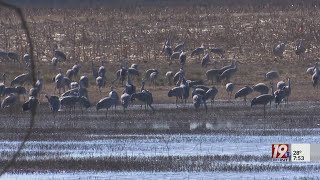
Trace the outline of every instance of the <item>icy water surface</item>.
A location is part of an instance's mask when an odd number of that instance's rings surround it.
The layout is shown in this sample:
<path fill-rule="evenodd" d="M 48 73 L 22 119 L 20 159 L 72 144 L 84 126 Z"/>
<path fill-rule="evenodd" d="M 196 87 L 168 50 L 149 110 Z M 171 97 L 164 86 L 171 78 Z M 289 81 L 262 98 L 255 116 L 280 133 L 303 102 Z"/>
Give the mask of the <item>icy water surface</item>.
<path fill-rule="evenodd" d="M 167 134 L 149 135 L 97 135 L 91 134 L 87 138 L 92 140 L 76 141 L 31 141 L 27 142 L 23 152 L 28 154 L 28 156 L 23 158 L 36 159 L 65 158 L 88 158 L 110 156 L 118 157 L 129 156 L 139 156 L 143 157 L 148 156 L 186 156 L 209 155 L 253 155 L 258 156 L 267 155 L 271 155 L 271 144 L 276 143 L 301 143 L 320 144 L 320 140 L 319 136 L 251 136 L 245 135 L 241 136 L 233 135 L 211 135 L 197 134 L 171 135 Z M 0 141 L 0 151 L 3 153 L 7 152 L 10 153 L 17 149 L 20 142 L 16 141 Z"/>

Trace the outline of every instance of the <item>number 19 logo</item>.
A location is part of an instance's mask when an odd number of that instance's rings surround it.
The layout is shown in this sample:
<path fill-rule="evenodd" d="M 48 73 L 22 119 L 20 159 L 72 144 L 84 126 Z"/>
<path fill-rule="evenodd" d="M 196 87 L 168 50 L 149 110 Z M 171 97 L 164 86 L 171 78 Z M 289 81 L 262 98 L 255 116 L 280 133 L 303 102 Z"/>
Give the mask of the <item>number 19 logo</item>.
<path fill-rule="evenodd" d="M 272 144 L 272 159 L 275 160 L 284 161 L 288 161 L 290 156 L 289 149 L 289 144 Z"/>

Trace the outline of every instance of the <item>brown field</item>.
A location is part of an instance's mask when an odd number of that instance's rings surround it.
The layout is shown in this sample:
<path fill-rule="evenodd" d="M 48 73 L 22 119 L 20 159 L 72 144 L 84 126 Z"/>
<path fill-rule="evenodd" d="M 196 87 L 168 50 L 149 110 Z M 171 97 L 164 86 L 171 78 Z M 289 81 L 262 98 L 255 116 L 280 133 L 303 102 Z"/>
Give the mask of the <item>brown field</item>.
<path fill-rule="evenodd" d="M 291 7 L 280 9 L 275 7 L 267 9 L 257 9 L 201 7 L 182 7 L 171 8 L 148 7 L 117 9 L 104 8 L 98 9 L 24 9 L 35 47 L 35 59 L 37 68 L 43 72 L 45 82 L 44 93 L 53 94 L 53 86 L 51 80 L 58 70 L 51 65 L 52 49 L 55 43 L 67 54 L 67 62 L 58 65 L 64 72 L 71 67 L 76 61 L 80 61 L 82 68 L 80 74 L 89 76 L 91 80 L 90 99 L 95 102 L 106 95 L 97 93 L 91 74 L 91 61 L 95 62 L 96 66 L 100 64 L 99 60 L 105 60 L 107 69 L 107 85 L 103 92 L 108 92 L 112 79 L 114 79 L 116 70 L 122 65 L 134 63 L 139 64 L 139 70 L 141 74 L 149 68 L 157 68 L 161 72 L 158 81 L 159 86 L 155 88 L 150 86 L 146 87 L 154 93 L 156 103 L 173 102 L 166 97 L 168 87 L 164 76 L 167 71 L 171 70 L 175 72 L 181 67 L 175 63 L 170 66 L 161 50 L 166 37 L 170 37 L 175 45 L 185 40 L 188 52 L 187 64 L 185 68 L 187 79 L 205 79 L 205 71 L 213 67 L 212 65 L 205 69 L 201 67 L 197 58 L 190 58 L 191 50 L 200 45 L 222 47 L 226 50 L 226 59 L 222 59 L 216 56 L 211 59 L 211 63 L 219 67 L 230 63 L 233 56 L 241 62 L 239 69 L 236 75 L 231 81 L 236 84 L 236 90 L 245 85 L 252 85 L 263 81 L 265 73 L 271 70 L 277 70 L 281 76 L 280 80 L 286 80 L 287 76 L 293 80 L 291 100 L 317 100 L 316 92 L 311 85 L 311 77 L 305 73 L 306 69 L 314 64 L 319 53 L 318 42 L 319 11 L 315 8 Z M 1 18 L 2 25 L 0 36 L 0 49 L 17 52 L 22 56 L 28 49 L 25 41 L 24 34 L 14 13 L 2 8 L 2 18 L 5 13 L 11 14 L 8 19 Z M 0 72 L 6 72 L 9 80 L 21 73 L 27 71 L 23 65 L 19 66 L 8 63 L 2 63 Z M 295 41 L 300 38 L 306 39 L 310 46 L 309 52 L 299 61 L 294 52 Z M 287 42 L 285 54 L 283 59 L 275 58 L 271 52 L 273 45 L 279 41 Z M 223 89 L 225 83 L 215 85 L 220 91 L 217 99 L 225 99 L 226 95 Z M 122 90 L 121 86 L 117 85 L 117 92 Z M 304 26 L 304 31 L 299 31 L 300 26 Z M 134 82 L 138 88 L 140 83 Z"/>
<path fill-rule="evenodd" d="M 41 97 L 42 102 L 38 111 L 33 132 L 30 140 L 84 140 L 88 134 L 132 134 L 173 133 L 240 135 L 299 135 L 304 134 L 317 136 L 317 132 L 303 130 L 307 128 L 318 128 L 320 123 L 318 110 L 319 90 L 312 87 L 310 75 L 306 74 L 306 69 L 314 64 L 319 56 L 320 27 L 320 10 L 316 7 L 301 7 L 289 6 L 285 8 L 273 7 L 265 8 L 239 8 L 191 6 L 165 7 L 140 7 L 81 9 L 24 9 L 33 40 L 36 67 L 43 73 L 44 87 Z M 213 85 L 219 90 L 213 109 L 208 102 L 208 114 L 201 108 L 198 112 L 190 105 L 182 105 L 178 108 L 171 104 L 176 101 L 167 97 L 167 92 L 174 86 L 168 86 L 164 74 L 170 70 L 177 72 L 180 67 L 176 62 L 171 67 L 161 51 L 164 42 L 169 36 L 175 44 L 185 41 L 187 51 L 186 78 L 194 80 L 200 79 L 205 80 L 205 71 L 214 67 L 221 67 L 230 63 L 234 55 L 241 63 L 238 70 L 231 81 L 235 83 L 236 91 L 245 85 L 253 85 L 264 81 L 264 74 L 271 70 L 277 70 L 280 74 L 279 80 L 286 80 L 289 76 L 293 82 L 289 105 L 281 110 L 267 106 L 267 117 L 263 119 L 263 109 L 259 107 L 250 108 L 248 101 L 246 105 L 241 101 L 226 102 L 225 82 Z M 79 74 L 88 76 L 90 80 L 89 97 L 93 105 L 100 99 L 107 96 L 116 71 L 121 65 L 138 63 L 141 75 L 149 68 L 156 68 L 161 72 L 156 88 L 148 83 L 146 88 L 153 93 L 156 112 L 154 113 L 130 106 L 125 114 L 119 109 L 115 112 L 111 110 L 106 120 L 104 112 L 96 112 L 94 106 L 82 115 L 80 111 L 73 116 L 59 111 L 57 118 L 52 117 L 43 94 L 54 94 L 54 85 L 51 80 L 61 67 L 64 72 L 76 62 L 80 62 L 82 66 Z M 119 158 L 85 159 L 34 161 L 22 160 L 9 170 L 26 172 L 53 170 L 128 170 L 166 171 L 174 169 L 173 171 L 208 171 L 223 170 L 239 171 L 274 170 L 274 167 L 256 166 L 220 166 L 213 165 L 206 169 L 207 165 L 203 164 L 189 167 L 185 162 L 196 164 L 204 159 L 220 158 L 220 156 L 201 157 L 185 157 L 181 162 L 171 165 L 178 157 L 167 156 L 150 159 Z M 0 49 L 17 52 L 22 56 L 28 49 L 24 32 L 16 15 L 7 9 L 0 8 Z M 0 140 L 21 140 L 29 125 L 29 114 L 22 112 L 18 106 L 12 115 L 6 110 L 0 110 Z M 207 47 L 222 47 L 227 51 L 225 60 L 215 55 L 208 68 L 202 68 L 198 59 L 189 57 L 192 50 L 202 43 Z M 104 60 L 107 71 L 107 85 L 102 94 L 97 91 L 91 70 L 91 61 L 100 66 L 100 60 Z M 21 73 L 28 71 L 23 62 L 19 65 L 1 60 L 0 73 L 6 73 L 9 81 Z M 52 50 L 55 44 L 67 54 L 67 60 L 56 67 L 51 66 Z M 293 53 L 296 40 L 301 38 L 310 45 L 307 53 L 300 59 Z M 272 56 L 272 46 L 279 41 L 287 42 L 283 60 Z M 192 122 L 215 124 L 213 129 L 207 129 L 202 126 L 195 130 L 189 129 Z M 171 124 L 169 130 L 149 128 L 156 122 Z M 116 82 L 116 92 L 121 93 L 123 88 Z M 177 168 L 161 166 L 161 161 Z M 253 92 L 248 99 L 250 100 L 259 94 Z M 140 81 L 134 80 L 134 84 L 140 89 Z M 257 157 L 240 157 L 236 158 L 249 158 L 249 162 Z M 267 157 L 261 156 L 259 161 L 266 161 Z M 105 161 L 110 162 L 113 166 L 105 165 Z M 293 165 L 290 170 L 301 168 Z M 320 169 L 315 164 L 312 169 Z M 3 165 L 7 160 L 1 160 Z M 129 166 L 122 166 L 125 162 Z M 303 31 L 298 30 L 303 26 Z M 5 154 L 8 158 L 11 154 Z M 146 162 L 150 163 L 142 166 Z"/>

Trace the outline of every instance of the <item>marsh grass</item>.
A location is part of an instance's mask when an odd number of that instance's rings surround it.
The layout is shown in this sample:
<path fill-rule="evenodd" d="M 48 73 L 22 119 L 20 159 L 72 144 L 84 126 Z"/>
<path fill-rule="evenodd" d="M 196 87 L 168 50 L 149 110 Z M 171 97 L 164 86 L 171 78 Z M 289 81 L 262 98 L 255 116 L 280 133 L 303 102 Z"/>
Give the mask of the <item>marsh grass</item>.
<path fill-rule="evenodd" d="M 196 172 L 216 171 L 225 172 L 244 172 L 279 171 L 283 170 L 288 171 L 299 171 L 303 172 L 307 170 L 318 170 L 320 169 L 319 165 L 309 164 L 311 165 L 303 165 L 287 163 L 288 164 L 272 163 L 269 156 L 254 156 L 246 155 L 248 156 L 236 155 L 217 155 L 211 156 L 189 156 L 185 157 L 181 156 L 167 156 L 145 157 L 112 157 L 92 158 L 88 159 L 84 158 L 74 159 L 55 159 L 35 161 L 31 160 L 18 160 L 14 169 L 9 170 L 16 173 L 25 172 L 31 173 L 34 172 L 58 172 L 62 171 L 66 172 L 71 171 L 92 170 L 99 171 L 151 171 L 155 172 L 164 171 L 177 172 L 181 171 Z M 266 163 L 247 164 L 244 162 L 271 162 L 266 164 Z M 2 164 L 7 161 L 1 161 Z"/>

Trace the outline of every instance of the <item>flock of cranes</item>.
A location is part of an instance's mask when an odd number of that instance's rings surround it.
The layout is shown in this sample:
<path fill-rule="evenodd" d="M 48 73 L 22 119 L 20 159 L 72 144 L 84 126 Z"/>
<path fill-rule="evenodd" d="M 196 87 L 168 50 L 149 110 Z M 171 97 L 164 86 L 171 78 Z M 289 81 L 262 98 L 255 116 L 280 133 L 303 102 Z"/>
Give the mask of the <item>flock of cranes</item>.
<path fill-rule="evenodd" d="M 187 103 L 191 93 L 191 99 L 196 110 L 203 106 L 207 112 L 207 102 L 209 99 L 212 107 L 219 90 L 213 84 L 218 84 L 225 83 L 225 89 L 228 95 L 228 101 L 230 101 L 236 86 L 231 81 L 237 72 L 241 62 L 234 57 L 231 64 L 220 68 L 215 68 L 207 70 L 204 74 L 206 81 L 198 80 L 194 81 L 186 79 L 185 70 L 188 56 L 185 50 L 185 42 L 181 43 L 172 48 L 170 41 L 168 39 L 164 44 L 162 51 L 165 54 L 170 65 L 177 60 L 181 67 L 179 71 L 175 73 L 171 71 L 166 72 L 165 77 L 169 86 L 175 85 L 168 92 L 167 96 L 175 98 L 176 107 L 180 101 Z M 112 85 L 108 96 L 100 99 L 96 105 L 96 110 L 106 109 L 106 117 L 108 114 L 108 109 L 115 108 L 120 103 L 124 111 L 130 106 L 128 105 L 138 99 L 145 107 L 145 109 L 150 108 L 154 113 L 155 109 L 152 105 L 154 100 L 151 92 L 145 88 L 145 82 L 149 81 L 151 85 L 156 86 L 159 73 L 158 69 L 154 68 L 146 70 L 142 79 L 140 92 L 134 84 L 132 78 L 139 79 L 141 73 L 138 71 L 138 64 L 132 64 L 130 67 L 122 66 L 116 71 L 115 78 L 111 83 Z M 88 91 L 89 85 L 89 78 L 84 75 L 80 76 L 81 72 L 81 65 L 78 61 L 64 74 L 60 67 L 58 74 L 51 79 L 54 86 L 54 95 L 44 94 L 47 100 L 50 108 L 54 115 L 61 109 L 65 109 L 65 113 L 69 108 L 69 113 L 75 111 L 77 103 L 82 111 L 91 107 Z M 270 71 L 265 74 L 265 80 L 270 81 L 270 86 L 263 83 L 258 83 L 253 86 L 245 86 L 234 93 L 235 99 L 243 98 L 246 103 L 247 96 L 255 91 L 261 94 L 251 100 L 251 106 L 259 105 L 263 105 L 265 114 L 266 105 L 274 101 L 277 107 L 282 102 L 288 103 L 288 100 L 291 93 L 291 83 L 289 77 L 287 83 L 283 81 L 278 82 L 275 89 L 273 82 L 280 76 L 277 71 Z M 1 109 L 8 108 L 11 110 L 16 106 L 21 95 L 26 95 L 27 91 L 24 85 L 32 80 L 30 73 L 23 73 L 12 80 L 8 87 L 6 81 L 6 74 L 3 74 L 3 81 L 0 85 L 0 96 L 3 97 L 1 104 Z M 190 57 L 198 56 L 202 67 L 207 67 L 210 62 L 211 53 L 218 55 L 223 59 L 225 55 L 225 51 L 221 48 L 205 48 L 203 44 L 191 52 Z M 36 86 L 29 89 L 29 97 L 22 106 L 23 111 L 29 111 L 36 107 L 39 102 L 40 95 L 42 92 L 43 82 L 40 71 L 38 71 Z M 91 66 L 92 74 L 100 94 L 102 93 L 101 88 L 105 88 L 107 79 L 106 74 L 107 70 L 102 60 L 98 69 L 92 61 Z M 312 76 L 312 83 L 314 87 L 318 87 L 320 75 L 317 63 L 306 71 Z M 66 55 L 55 47 L 53 52 L 52 65 L 54 66 L 66 60 Z M 273 47 L 272 51 L 275 57 L 283 58 L 286 43 L 280 42 Z M 19 62 L 19 57 L 17 53 L 0 51 L 0 59 L 12 59 Z M 295 53 L 299 56 L 306 52 L 305 44 L 305 40 L 298 40 L 296 46 Z M 115 90 L 114 83 L 118 81 L 122 84 L 123 89 L 120 96 Z M 26 66 L 29 66 L 30 60 L 29 54 L 24 54 L 23 59 Z M 210 82 L 212 85 L 203 85 Z M 78 77 L 79 81 L 75 81 Z"/>

